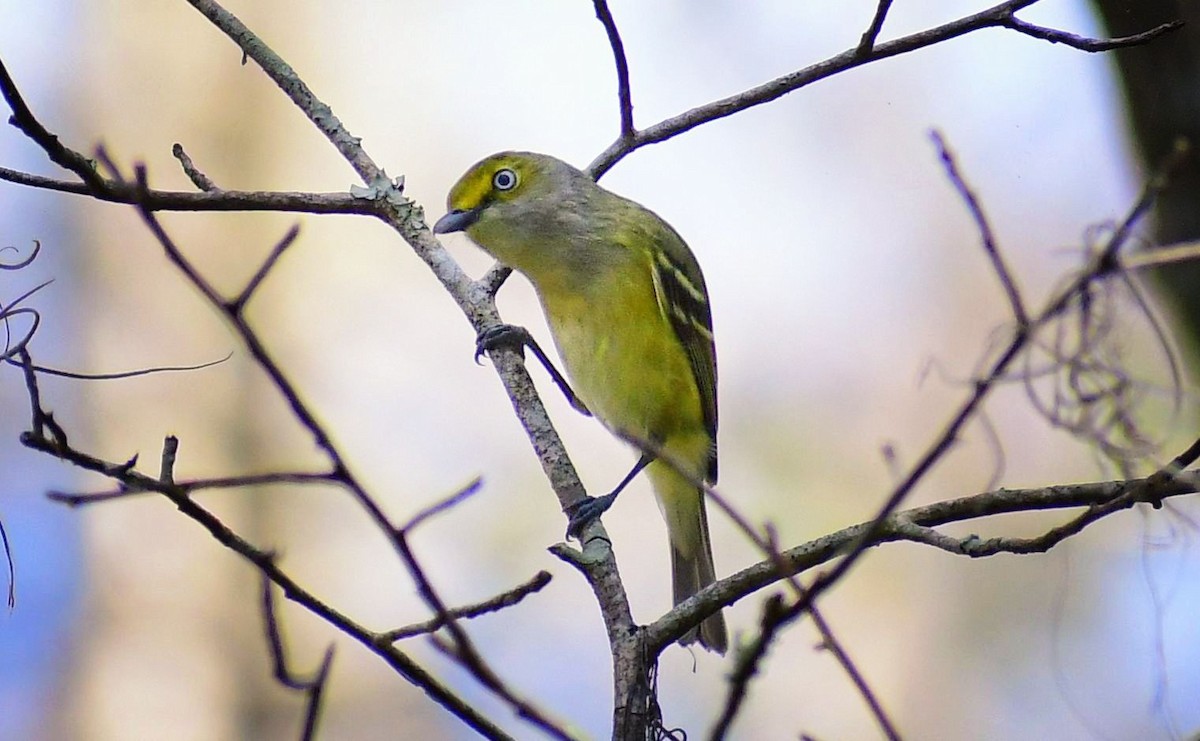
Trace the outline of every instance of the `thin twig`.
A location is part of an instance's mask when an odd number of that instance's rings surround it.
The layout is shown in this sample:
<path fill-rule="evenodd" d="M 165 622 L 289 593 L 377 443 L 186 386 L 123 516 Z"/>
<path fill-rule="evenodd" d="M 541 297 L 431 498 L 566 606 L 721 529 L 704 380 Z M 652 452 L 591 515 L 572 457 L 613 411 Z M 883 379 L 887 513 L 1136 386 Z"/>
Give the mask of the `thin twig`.
<path fill-rule="evenodd" d="M 0 270 L 19 270 L 24 268 L 31 264 L 39 256 L 41 249 L 41 242 L 38 240 L 33 240 L 34 247 L 26 258 L 16 263 L 8 263 L 0 262 Z M 0 251 L 15 251 L 15 248 L 9 246 L 4 248 Z"/>
<path fill-rule="evenodd" d="M 1094 39 L 1056 29 L 1039 26 L 1019 19 L 1013 16 L 1006 21 L 1003 26 L 1026 35 L 1053 43 L 1061 43 L 1079 50 L 1092 53 L 1109 51 L 1121 48 L 1145 44 L 1164 34 L 1184 27 L 1184 21 L 1177 20 L 1161 24 L 1149 30 L 1136 34 L 1110 39 Z"/>
<path fill-rule="evenodd" d="M 916 536 L 910 525 L 928 528 L 1021 512 L 1104 507 L 1101 517 L 1132 507 L 1140 501 L 1156 502 L 1200 492 L 1200 472 L 1186 471 L 1152 480 L 1148 478 L 1061 485 L 1022 489 L 1000 489 L 938 502 L 894 513 L 876 532 L 876 520 L 868 520 L 785 550 L 780 553 L 787 571 L 781 576 L 779 563 L 772 559 L 762 560 L 705 588 L 692 598 L 694 605 L 725 606 L 779 581 L 787 575 L 800 574 L 844 556 L 867 534 L 870 547 L 902 540 L 936 545 L 923 536 Z M 962 555 L 984 557 L 1006 553 L 1030 553 L 1021 539 L 986 541 L 969 537 L 960 540 L 961 547 L 946 550 Z M 661 619 L 644 627 L 643 634 L 648 650 L 670 643 L 682 633 L 677 626 Z M 1126 493 L 1136 488 L 1137 497 L 1125 497 Z M 1094 517 L 1083 524 L 1092 524 L 1100 518 Z"/>
<path fill-rule="evenodd" d="M 835 636 L 830 626 L 819 609 L 814 605 L 807 611 L 822 638 L 822 647 L 831 653 L 853 683 L 859 695 L 865 700 L 872 715 L 883 734 L 890 741 L 900 741 L 901 737 L 894 722 L 889 716 L 876 694 L 869 685 L 862 673 L 840 641 Z"/>
<path fill-rule="evenodd" d="M 512 269 L 506 266 L 501 263 L 497 262 L 488 270 L 488 272 L 477 281 L 477 285 L 485 292 L 485 294 L 494 298 L 499 289 L 512 273 Z"/>
<path fill-rule="evenodd" d="M 66 448 L 68 444 L 66 433 L 55 421 L 52 414 L 44 409 L 41 403 L 40 390 L 30 354 L 27 349 L 22 348 L 18 353 L 21 364 L 26 385 L 26 392 L 30 401 L 31 411 L 30 433 L 46 441 L 51 445 Z M 50 438 L 45 438 L 48 430 Z"/>
<path fill-rule="evenodd" d="M 861 56 L 869 55 L 873 50 L 886 18 L 892 4 L 892 0 L 879 0 L 870 25 L 861 38 L 855 53 Z"/>
<path fill-rule="evenodd" d="M 57 136 L 49 132 L 35 117 L 20 93 L 2 60 L 0 60 L 0 91 L 13 113 L 9 122 L 33 141 L 44 151 L 52 162 L 78 175 L 90 192 L 99 193 L 105 190 L 104 180 L 97 174 L 91 162 L 81 154 L 63 145 Z"/>
<path fill-rule="evenodd" d="M 459 504 L 475 494 L 482 488 L 482 477 L 477 477 L 455 492 L 432 505 L 420 511 L 409 520 L 401 529 L 408 534 L 427 519 L 443 512 Z"/>
<path fill-rule="evenodd" d="M 476 603 L 446 610 L 446 616 L 455 619 L 469 619 L 510 607 L 518 603 L 528 596 L 543 589 L 553 578 L 549 572 L 542 570 L 528 581 L 489 599 Z M 429 620 L 397 628 L 381 634 L 387 640 L 394 641 L 434 632 L 445 626 L 445 619 L 436 616 Z"/>
<path fill-rule="evenodd" d="M 186 175 L 198 189 L 204 192 L 219 192 L 220 190 L 211 179 L 196 166 L 191 158 L 179 143 L 175 143 L 172 147 L 172 154 L 180 163 Z"/>
<path fill-rule="evenodd" d="M 515 709 L 518 715 L 560 741 L 570 741 L 576 738 L 562 722 L 553 719 L 535 704 L 521 697 L 503 681 L 484 659 L 455 617 L 446 606 L 423 570 L 419 568 L 410 568 L 419 592 L 426 603 L 433 607 L 437 619 L 451 636 L 451 642 L 440 641 L 435 634 L 430 634 L 430 641 L 456 660 L 465 668 L 484 686 Z M 416 559 L 408 544 L 406 535 L 401 531 L 399 541 L 404 560 L 409 564 L 416 564 Z"/>
<path fill-rule="evenodd" d="M 300 679 L 289 669 L 279 621 L 276 610 L 271 580 L 265 574 L 262 579 L 262 611 L 266 636 L 272 659 L 273 673 L 277 681 L 287 688 L 305 692 L 307 698 L 304 724 L 301 736 L 302 741 L 314 740 L 321 709 L 321 702 L 331 666 L 334 653 L 334 645 L 327 646 L 322 661 L 313 677 L 309 679 Z"/>
<path fill-rule="evenodd" d="M 1028 315 L 1012 272 L 1000 252 L 991 226 L 974 192 L 962 177 L 953 155 L 940 132 L 935 130 L 930 133 L 948 177 L 970 212 L 982 241 L 982 245 L 992 265 L 993 269 L 1007 297 L 1019 331 L 1028 325 Z"/>
<path fill-rule="evenodd" d="M 130 489 L 157 491 L 172 501 L 184 515 L 201 525 L 219 544 L 237 553 L 283 590 L 284 594 L 379 656 L 396 672 L 424 690 L 436 703 L 459 718 L 482 735 L 491 739 L 511 739 L 509 735 L 404 653 L 382 638 L 318 598 L 280 568 L 271 553 L 258 549 L 223 523 L 220 519 L 189 497 L 179 485 L 168 484 L 140 473 L 127 464 L 112 463 L 87 454 L 31 431 L 22 435 L 21 442 L 28 447 L 54 456 L 82 469 L 96 472 L 115 479 Z M 46 414 L 39 410 L 34 417 Z"/>
<path fill-rule="evenodd" d="M 299 235 L 300 225 L 295 223 L 275 245 L 238 296 L 229 303 L 229 309 L 236 313 L 241 313 L 251 297 L 285 251 L 292 245 Z"/>
<path fill-rule="evenodd" d="M 0 520 L 0 541 L 2 541 L 3 548 L 6 559 L 8 575 L 7 600 L 7 605 L 10 611 L 15 607 L 15 568 L 11 548 L 5 527 L 1 518 Z"/>
<path fill-rule="evenodd" d="M 240 311 L 223 298 L 186 258 L 165 230 L 153 212 L 139 202 L 138 210 L 144 222 L 163 248 L 168 258 L 212 305 L 232 324 L 253 358 L 291 408 L 294 416 L 309 433 L 331 463 L 336 480 L 346 488 L 388 538 L 412 576 L 420 583 L 428 585 L 428 581 L 408 546 L 403 533 L 396 529 L 378 504 L 368 493 L 348 467 L 329 434 L 301 398 Z M 517 700 L 520 704 L 513 704 L 519 713 L 537 725 L 553 727 L 551 723 L 531 709 L 529 704 L 510 694 L 505 698 Z M 442 601 L 431 588 L 421 590 L 422 597 L 439 614 L 445 610 Z M 136 165 L 134 169 L 139 192 L 148 191 L 145 165 Z M 478 722 L 475 715 L 467 716 L 461 713 L 460 703 L 455 702 L 445 706 L 472 725 Z M 448 627 L 465 646 L 471 646 L 466 638 L 451 621 Z M 97 155 L 112 171 L 115 179 L 121 178 L 101 149 Z M 406 673 L 409 679 L 424 686 L 420 675 Z M 473 666 L 486 668 L 481 658 Z"/>
<path fill-rule="evenodd" d="M 321 102 L 314 93 L 289 64 L 276 54 L 239 19 L 216 2 L 209 0 L 187 0 L 189 4 L 235 42 L 245 55 L 256 62 L 271 79 L 308 117 L 311 123 L 319 129 L 366 183 L 371 183 L 380 178 L 382 172 L 362 149 L 360 139 L 351 135 L 329 106 Z"/>
<path fill-rule="evenodd" d="M 881 523 L 894 512 L 910 493 L 951 447 L 965 425 L 974 415 L 987 396 L 1003 378 L 1009 366 L 1020 354 L 1028 343 L 1029 333 L 1021 332 L 1016 334 L 994 362 L 985 377 L 976 383 L 973 390 L 943 430 L 911 469 L 908 476 L 895 488 L 876 516 L 875 522 Z M 1152 204 L 1167 183 L 1167 173 L 1173 172 L 1187 155 L 1187 147 L 1180 147 L 1166 159 L 1158 173 L 1147 182 L 1138 200 L 1098 254 L 1094 257 L 1090 267 L 1053 299 L 1033 324 L 1041 326 L 1067 309 L 1076 296 L 1086 292 L 1094 281 L 1101 279 L 1115 268 L 1117 252 L 1126 244 L 1134 226 L 1149 210 Z M 865 552 L 870 536 L 869 529 L 859 544 L 829 572 L 819 575 L 810 587 L 806 596 L 797 603 L 799 612 L 813 601 L 817 595 L 839 580 Z"/>
<path fill-rule="evenodd" d="M 631 139 L 635 134 L 629 69 L 623 44 L 618 28 L 605 0 L 593 0 L 596 16 L 604 27 L 612 52 L 616 69 L 618 86 L 618 97 L 620 120 L 620 139 Z"/>
<path fill-rule="evenodd" d="M 160 464 L 160 469 L 159 480 L 166 484 L 174 484 L 174 467 L 176 462 L 179 443 L 178 437 L 169 434 L 164 440 Z"/>
<path fill-rule="evenodd" d="M 122 371 L 103 373 L 89 373 L 70 371 L 34 364 L 33 370 L 41 374 L 77 380 L 111 380 L 126 379 L 161 373 L 168 373 L 199 370 L 215 366 L 224 363 L 232 357 L 232 352 L 219 359 L 192 365 L 176 366 L 158 366 L 128 371 Z M 19 365 L 16 361 L 6 358 L 10 364 Z"/>
<path fill-rule="evenodd" d="M 1124 268 L 1131 270 L 1141 270 L 1175 264 L 1190 262 L 1200 259 L 1200 241 L 1190 241 L 1136 252 L 1121 256 L 1121 263 Z"/>
<path fill-rule="evenodd" d="M 173 483 L 182 491 L 188 493 L 208 489 L 224 489 L 249 487 L 284 483 L 301 485 L 316 484 L 339 484 L 335 472 L 313 472 L 289 471 L 191 480 Z M 155 491 L 124 486 L 116 490 L 82 493 L 70 493 L 58 491 L 49 491 L 46 496 L 53 501 L 76 507 L 143 495 Z"/>
<path fill-rule="evenodd" d="M 299 741 L 312 741 L 317 738 L 316 733 L 324 690 L 328 684 L 328 678 L 335 650 L 335 645 L 330 643 L 325 652 L 323 658 L 308 694 L 308 700 L 305 715 L 305 722 Z"/>
<path fill-rule="evenodd" d="M 90 197 L 100 201 L 131 205 L 140 197 L 148 208 L 155 211 L 211 212 L 287 212 L 321 214 L 344 214 L 378 216 L 381 206 L 377 202 L 359 197 L 347 192 L 333 192 L 327 193 L 218 190 L 206 192 L 151 190 L 139 195 L 131 184 L 108 183 L 102 192 L 94 192 L 85 184 L 46 177 L 0 167 L 0 180 L 40 189 Z"/>
<path fill-rule="evenodd" d="M 1013 16 L 1017 12 L 1034 4 L 1039 0 L 1009 0 L 981 12 L 903 37 L 874 45 L 868 53 L 860 53 L 859 45 L 825 60 L 728 97 L 707 103 L 637 131 L 634 136 L 618 138 L 588 166 L 587 170 L 596 180 L 629 153 L 648 145 L 665 141 L 693 128 L 772 101 L 820 80 L 875 61 L 915 51 L 983 29 L 999 27 L 1011 28 L 1026 33 L 1025 29 L 1016 27 Z M 1135 36 L 1096 42 L 1123 45 L 1145 43 L 1177 29 L 1178 25 L 1167 24 Z"/>
<path fill-rule="evenodd" d="M 726 699 L 720 714 L 709 737 L 713 741 L 720 741 L 726 737 L 747 695 L 750 680 L 757 674 L 761 661 L 781 624 L 784 613 L 782 594 L 774 594 L 767 598 L 763 603 L 758 632 L 750 643 L 740 649 L 735 657 L 734 667 L 729 676 L 730 689 L 726 692 Z"/>
<path fill-rule="evenodd" d="M 262 581 L 262 610 L 265 631 L 272 659 L 274 677 L 285 687 L 304 692 L 306 696 L 305 720 L 300 737 L 301 741 L 310 741 L 315 738 L 322 706 L 321 701 L 327 684 L 335 649 L 333 643 L 326 648 L 321 662 L 313 677 L 309 679 L 298 678 L 288 667 L 285 648 L 283 644 L 282 633 L 275 605 L 271 580 L 264 575 Z"/>

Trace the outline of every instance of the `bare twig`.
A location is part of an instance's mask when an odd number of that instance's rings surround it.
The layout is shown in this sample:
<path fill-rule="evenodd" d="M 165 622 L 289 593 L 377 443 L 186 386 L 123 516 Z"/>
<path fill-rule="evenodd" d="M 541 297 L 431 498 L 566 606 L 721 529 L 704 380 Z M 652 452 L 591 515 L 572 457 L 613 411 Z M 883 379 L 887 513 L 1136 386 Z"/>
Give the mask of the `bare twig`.
<path fill-rule="evenodd" d="M 81 469 L 93 471 L 112 478 L 130 489 L 156 491 L 170 499 L 184 515 L 201 525 L 217 542 L 241 556 L 283 590 L 284 594 L 379 656 L 396 672 L 424 690 L 434 701 L 484 736 L 493 739 L 510 739 L 506 733 L 464 699 L 457 695 L 404 653 L 374 633 L 318 598 L 302 586 L 276 564 L 272 554 L 258 549 L 194 500 L 178 484 L 169 484 L 137 472 L 131 465 L 112 463 L 76 450 L 63 443 L 47 439 L 35 430 L 22 434 L 21 442 L 28 447 L 57 457 Z M 34 417 L 46 414 L 38 409 Z"/>
<path fill-rule="evenodd" d="M 275 604 L 271 580 L 264 575 L 262 580 L 261 605 L 265 631 L 273 665 L 273 676 L 286 688 L 305 692 L 307 696 L 307 705 L 305 715 L 305 722 L 301 737 L 302 741 L 308 741 L 314 738 L 320 714 L 321 701 L 327 681 L 334 653 L 334 647 L 332 643 L 326 650 L 322 661 L 313 677 L 308 679 L 300 679 L 289 669 L 279 621 Z"/>
<path fill-rule="evenodd" d="M 39 255 L 41 248 L 41 244 L 39 240 L 33 240 L 33 248 L 27 257 L 15 263 L 8 263 L 0 262 L 0 270 L 19 270 L 24 268 L 31 264 Z M 11 250 L 15 252 L 15 248 L 8 246 L 0 250 L 2 252 Z"/>
<path fill-rule="evenodd" d="M 185 257 L 150 209 L 139 202 L 138 210 L 144 222 L 163 248 L 168 258 L 233 326 L 253 358 L 291 408 L 294 416 L 309 433 L 331 462 L 335 480 L 346 488 L 387 537 L 414 578 L 427 587 L 429 583 L 407 544 L 404 535 L 392 525 L 380 507 L 351 472 L 329 434 L 319 422 L 269 353 L 238 307 L 225 300 Z M 430 586 L 421 590 L 421 594 L 436 612 L 444 612 L 444 605 Z M 546 724 L 545 719 L 530 710 L 527 702 L 513 706 L 524 716 L 539 725 Z M 144 193 L 148 190 L 146 169 L 142 164 L 134 167 L 139 192 Z M 469 723 L 477 723 L 477 714 L 462 715 L 460 702 L 452 702 L 443 705 Z M 119 172 L 102 150 L 98 150 L 98 158 L 112 171 L 114 180 L 122 180 Z M 406 677 L 424 687 L 425 676 L 405 671 Z M 466 636 L 461 634 L 461 645 L 469 646 Z M 455 626 L 452 620 L 448 627 L 454 633 Z M 483 663 L 480 659 L 477 666 L 484 667 Z M 519 699 L 509 695 L 505 699 Z"/>
<path fill-rule="evenodd" d="M 1044 27 L 1023 21 L 1014 16 L 1008 19 L 1003 26 L 1035 38 L 1055 43 L 1060 43 L 1085 52 L 1103 52 L 1147 43 L 1169 32 L 1182 28 L 1184 23 L 1181 19 L 1165 23 L 1141 33 L 1110 39 L 1094 39 L 1056 29 Z"/>
<path fill-rule="evenodd" d="M 64 370 L 36 364 L 32 366 L 33 370 L 41 374 L 77 380 L 115 380 L 132 378 L 155 374 L 200 370 L 218 365 L 227 361 L 232 357 L 232 352 L 219 359 L 193 365 L 173 366 L 158 366 L 128 371 L 122 371 L 103 373 L 87 373 Z M 6 358 L 10 364 L 20 365 L 10 358 Z"/>
<path fill-rule="evenodd" d="M 96 172 L 91 162 L 81 154 L 65 146 L 36 119 L 17 88 L 2 60 L 0 60 L 0 91 L 13 113 L 8 121 L 43 149 L 52 162 L 78 175 L 90 192 L 99 193 L 105 189 L 105 182 Z"/>
<path fill-rule="evenodd" d="M 886 42 L 873 45 L 867 54 L 860 51 L 862 44 L 825 60 L 728 97 L 710 102 L 635 132 L 632 137 L 620 137 L 592 161 L 587 170 L 596 180 L 621 159 L 639 148 L 664 141 L 696 127 L 772 101 L 815 82 L 869 63 L 918 50 L 983 29 L 1000 27 L 1013 29 L 1028 34 L 1028 28 L 1018 27 L 1014 14 L 1039 0 L 1009 0 L 993 7 L 939 26 Z M 1145 43 L 1179 27 L 1174 24 L 1166 24 L 1136 36 L 1096 43 L 1115 43 L 1122 45 Z"/>
<path fill-rule="evenodd" d="M 511 274 L 513 270 L 501 263 L 497 262 L 490 268 L 486 274 L 479 279 L 478 285 L 485 293 L 485 294 L 494 298 L 499 289 Z"/>
<path fill-rule="evenodd" d="M 206 192 L 219 192 L 220 190 L 208 176 L 197 168 L 191 158 L 179 143 L 175 143 L 172 148 L 172 153 L 180 163 L 186 175 L 199 190 Z"/>
<path fill-rule="evenodd" d="M 612 52 L 616 69 L 618 86 L 618 98 L 620 117 L 620 139 L 631 139 L 635 134 L 629 70 L 627 60 L 619 30 L 605 0 L 593 0 L 596 16 L 604 27 Z"/>
<path fill-rule="evenodd" d="M 783 621 L 784 613 L 784 601 L 781 594 L 773 594 L 763 602 L 758 633 L 750 643 L 740 648 L 736 656 L 734 666 L 729 679 L 730 687 L 726 695 L 726 701 L 710 735 L 711 741 L 719 741 L 726 737 L 746 697 L 750 681 L 758 672 L 759 666 Z"/>
<path fill-rule="evenodd" d="M 907 476 L 892 492 L 873 520 L 881 526 L 951 447 L 965 425 L 977 412 L 984 400 L 1005 375 L 1008 368 L 1026 347 L 1030 333 L 1018 332 L 993 362 L 987 374 L 980 380 L 946 426 L 912 468 Z M 1147 182 L 1139 199 L 1102 248 L 1092 259 L 1091 266 L 1054 297 L 1033 324 L 1042 325 L 1065 311 L 1076 297 L 1087 292 L 1093 283 L 1104 278 L 1116 268 L 1118 251 L 1127 244 L 1129 235 L 1166 185 L 1168 174 L 1173 172 L 1188 154 L 1188 149 L 1182 145 L 1166 159 L 1157 174 Z M 869 527 L 860 541 L 835 567 L 815 578 L 806 595 L 793 606 L 798 613 L 807 608 L 818 595 L 845 575 L 864 553 L 873 533 Z"/>
<path fill-rule="evenodd" d="M 1139 270 L 1194 261 L 1200 259 L 1200 242 L 1193 241 L 1139 251 L 1129 254 L 1122 255 L 1121 260 L 1122 266 L 1130 270 Z"/>
<path fill-rule="evenodd" d="M 374 201 L 356 196 L 348 192 L 319 193 L 219 190 L 204 192 L 152 190 L 138 196 L 133 185 L 108 182 L 102 192 L 94 192 L 85 184 L 51 178 L 0 167 L 0 180 L 35 188 L 90 197 L 106 202 L 133 205 L 135 197 L 143 197 L 145 206 L 155 211 L 213 212 L 291 212 L 321 214 L 352 214 L 377 216 L 381 207 Z"/>
<path fill-rule="evenodd" d="M 888 741 L 900 741 L 901 737 L 894 723 L 861 672 L 840 641 L 836 639 L 831 627 L 815 604 L 807 611 L 822 638 L 821 647 L 829 651 L 846 673 L 860 695 L 866 703 L 876 723 Z"/>
<path fill-rule="evenodd" d="M 179 443 L 178 437 L 169 434 L 164 440 L 163 448 L 161 456 L 159 480 L 165 484 L 174 484 L 174 467 L 176 462 Z"/>
<path fill-rule="evenodd" d="M 478 492 L 482 485 L 482 478 L 477 477 L 457 491 L 414 515 L 401 529 L 404 533 L 410 533 L 427 519 L 443 512 L 457 505 Z"/>
<path fill-rule="evenodd" d="M 305 715 L 305 720 L 300 737 L 301 741 L 313 741 L 316 737 L 316 731 L 321 709 L 321 703 L 334 656 L 335 646 L 331 643 L 326 650 L 308 693 L 308 700 Z"/>
<path fill-rule="evenodd" d="M 235 313 L 241 313 L 251 297 L 282 255 L 294 242 L 298 236 L 300 228 L 299 224 L 294 224 L 276 244 L 243 289 L 236 298 L 229 302 L 229 309 Z"/>
<path fill-rule="evenodd" d="M 401 532 L 399 540 L 402 556 L 415 580 L 422 599 L 434 609 L 436 618 L 452 637 L 450 642 L 439 640 L 435 633 L 429 636 L 434 645 L 456 660 L 465 668 L 484 686 L 515 709 L 518 715 L 551 736 L 562 741 L 569 741 L 576 738 L 561 722 L 553 719 L 534 703 L 518 695 L 486 662 L 455 617 L 446 606 L 423 570 L 416 566 L 416 559 L 409 547 L 405 533 Z"/>
<path fill-rule="evenodd" d="M 30 354 L 26 349 L 21 349 L 18 354 L 21 364 L 26 385 L 26 392 L 30 401 L 31 409 L 30 433 L 48 442 L 49 445 L 65 448 L 68 444 L 66 433 L 54 419 L 52 414 L 43 409 L 40 398 L 40 391 Z M 45 438 L 48 430 L 50 438 Z"/>
<path fill-rule="evenodd" d="M 241 488 L 284 483 L 301 485 L 314 484 L 338 484 L 336 474 L 332 472 L 295 472 L 276 472 L 193 480 L 172 483 L 182 491 L 189 494 L 200 490 Z M 81 493 L 70 493 L 58 491 L 51 491 L 46 494 L 49 499 L 73 507 L 88 505 L 152 493 L 155 491 L 124 486 L 115 490 L 109 491 Z"/>
<path fill-rule="evenodd" d="M 864 56 L 870 54 L 874 47 L 892 4 L 892 0 L 879 0 L 868 29 L 863 33 L 856 51 L 857 55 Z"/>
<path fill-rule="evenodd" d="M 961 538 L 959 547 L 943 548 L 950 540 L 937 542 L 912 527 L 931 529 L 954 523 L 1014 513 L 1086 507 L 1097 512 L 1082 524 L 1084 528 L 1103 517 L 1143 502 L 1153 503 L 1200 492 L 1200 472 L 1186 471 L 1168 476 L 1018 489 L 999 489 L 896 512 L 876 531 L 875 520 L 865 521 L 780 552 L 788 575 L 799 574 L 844 556 L 867 534 L 871 546 L 902 540 L 930 544 L 960 555 L 984 557 L 1006 553 L 1033 553 L 1021 539 L 982 540 L 975 537 Z M 781 580 L 779 563 L 767 558 L 704 589 L 692 598 L 694 604 L 725 606 Z M 676 627 L 661 619 L 644 627 L 643 631 L 648 650 L 677 639 Z M 1136 495 L 1124 496 L 1134 490 Z"/>
<path fill-rule="evenodd" d="M 0 518 L 0 540 L 2 543 L 7 565 L 8 577 L 7 597 L 6 602 L 10 612 L 15 606 L 15 568 L 10 545 L 6 530 L 3 524 L 3 520 Z"/>
<path fill-rule="evenodd" d="M 47 280 L 22 294 L 10 302 L 0 306 L 0 319 L 4 324 L 6 336 L 3 348 L 0 352 L 0 359 L 6 360 L 15 356 L 23 350 L 34 335 L 40 323 L 40 314 L 36 309 L 25 307 L 20 309 L 20 304 L 54 281 Z M 12 340 L 9 328 L 11 320 L 16 316 L 28 315 L 32 317 L 30 326 L 21 339 L 14 343 Z"/>
<path fill-rule="evenodd" d="M 446 610 L 446 615 L 453 619 L 469 619 L 510 607 L 518 603 L 528 596 L 543 589 L 552 580 L 552 575 L 544 570 L 538 572 L 533 578 L 507 591 L 486 600 L 473 604 Z M 438 616 L 432 619 L 388 631 L 382 634 L 390 642 L 434 632 L 444 627 L 445 621 Z"/>
<path fill-rule="evenodd" d="M 313 124 L 319 129 L 366 183 L 374 183 L 383 173 L 361 148 L 360 139 L 350 134 L 328 105 L 322 103 L 291 67 L 235 16 L 216 2 L 208 0 L 188 0 L 189 4 L 202 14 L 215 26 L 231 38 L 246 55 L 257 63 L 272 80 L 306 115 Z"/>
<path fill-rule="evenodd" d="M 1013 274 L 1000 252 L 991 226 L 975 194 L 960 174 L 954 156 L 949 149 L 941 133 L 934 130 L 931 135 L 949 179 L 969 210 L 981 238 L 983 247 L 1007 297 L 1019 331 L 1028 325 L 1028 316 Z"/>

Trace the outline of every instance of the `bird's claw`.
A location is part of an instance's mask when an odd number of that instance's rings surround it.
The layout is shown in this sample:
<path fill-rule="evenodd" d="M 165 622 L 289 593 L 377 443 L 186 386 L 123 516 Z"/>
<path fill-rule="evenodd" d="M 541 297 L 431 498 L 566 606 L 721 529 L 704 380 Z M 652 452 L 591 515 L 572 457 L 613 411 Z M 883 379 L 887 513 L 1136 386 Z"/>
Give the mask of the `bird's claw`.
<path fill-rule="evenodd" d="M 498 324 L 488 327 L 477 335 L 474 356 L 475 363 L 479 364 L 482 356 L 488 351 L 502 347 L 510 347 L 523 354 L 524 347 L 533 339 L 526 329 L 517 325 L 505 324 Z"/>
<path fill-rule="evenodd" d="M 567 537 L 579 540 L 583 529 L 592 521 L 598 518 L 611 507 L 615 499 L 615 494 L 610 494 L 599 497 L 588 496 L 568 509 L 567 513 L 569 518 L 567 533 Z"/>

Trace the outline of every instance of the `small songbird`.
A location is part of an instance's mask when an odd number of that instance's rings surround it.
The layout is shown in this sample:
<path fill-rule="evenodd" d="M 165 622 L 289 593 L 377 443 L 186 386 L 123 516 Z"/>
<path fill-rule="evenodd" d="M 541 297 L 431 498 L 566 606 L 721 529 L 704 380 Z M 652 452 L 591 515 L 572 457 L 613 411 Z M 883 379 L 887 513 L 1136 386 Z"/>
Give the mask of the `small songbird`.
<path fill-rule="evenodd" d="M 639 204 L 601 188 L 587 174 L 555 158 L 528 152 L 501 152 L 476 163 L 455 183 L 448 197 L 448 213 L 433 226 L 436 234 L 462 231 L 491 256 L 525 275 L 536 290 L 577 400 L 618 436 L 659 445 L 660 455 L 686 467 L 696 481 L 716 482 L 717 472 L 716 438 L 717 430 L 716 358 L 707 290 L 699 264 L 679 234 L 659 216 Z M 703 491 L 667 463 L 645 453 L 626 481 L 645 467 L 667 523 L 671 552 L 674 600 L 676 605 L 716 580 Z M 722 612 L 715 612 L 681 639 L 724 654 L 728 640 Z M 594 501 L 586 516 L 598 516 L 611 502 L 624 483 L 611 494 Z"/>

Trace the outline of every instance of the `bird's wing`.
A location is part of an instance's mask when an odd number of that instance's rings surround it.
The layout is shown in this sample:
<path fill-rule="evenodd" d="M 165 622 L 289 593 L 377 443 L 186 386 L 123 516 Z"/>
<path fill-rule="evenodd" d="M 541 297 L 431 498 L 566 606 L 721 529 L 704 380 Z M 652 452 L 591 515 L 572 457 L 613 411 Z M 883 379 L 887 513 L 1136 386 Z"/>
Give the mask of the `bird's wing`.
<path fill-rule="evenodd" d="M 715 482 L 717 475 L 716 435 L 717 431 L 716 360 L 710 308 L 703 276 L 698 263 L 682 238 L 666 223 L 660 221 L 662 228 L 656 236 L 659 249 L 655 251 L 652 266 L 655 291 L 661 311 L 668 319 L 687 355 L 700 396 L 704 423 L 712 443 L 706 479 Z"/>

